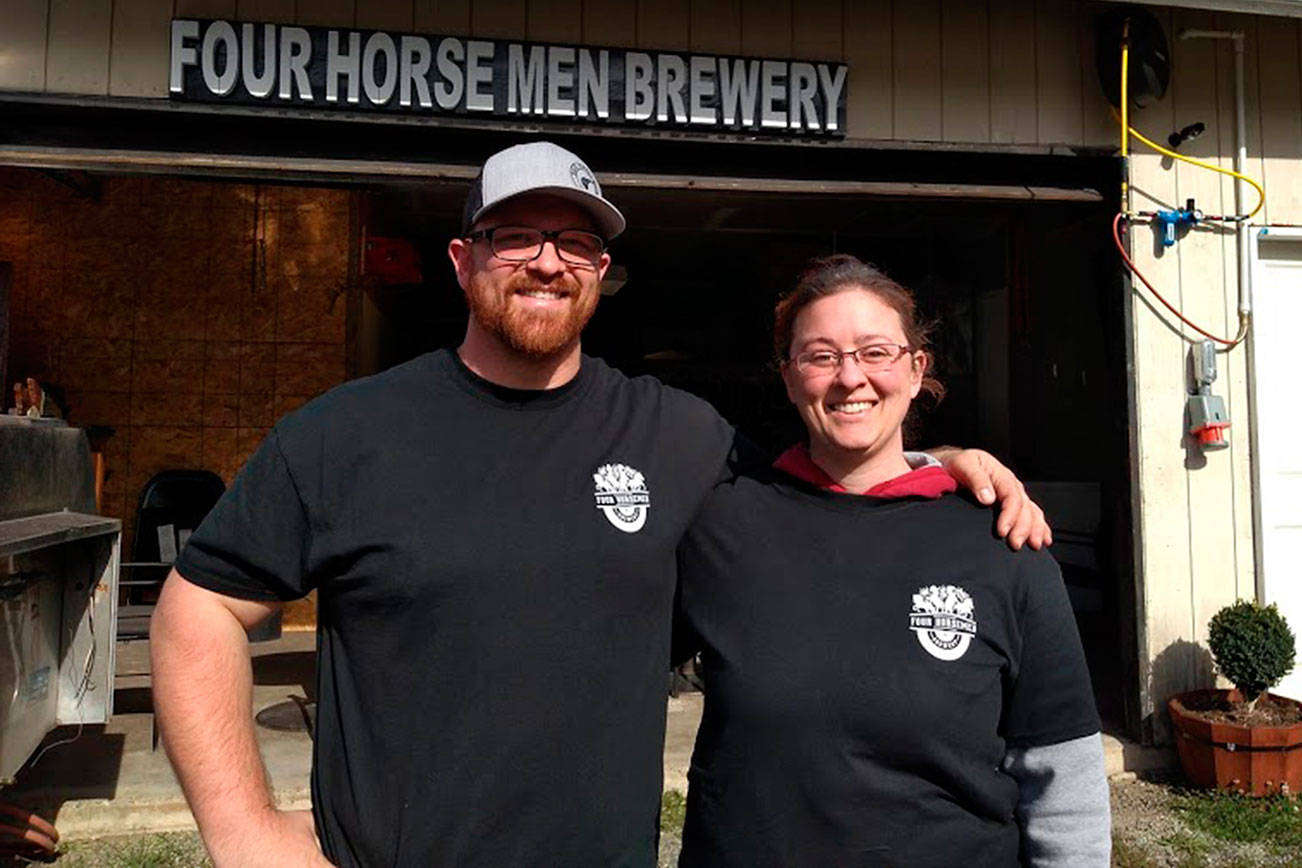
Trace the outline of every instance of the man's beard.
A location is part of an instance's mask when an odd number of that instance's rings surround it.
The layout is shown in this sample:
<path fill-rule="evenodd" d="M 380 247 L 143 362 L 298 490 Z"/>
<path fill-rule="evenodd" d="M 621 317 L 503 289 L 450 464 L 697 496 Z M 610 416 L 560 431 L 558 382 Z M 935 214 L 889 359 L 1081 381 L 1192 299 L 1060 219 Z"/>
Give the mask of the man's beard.
<path fill-rule="evenodd" d="M 500 289 L 487 280 L 473 279 L 466 296 L 471 315 L 479 325 L 516 353 L 534 359 L 548 359 L 566 351 L 577 344 L 581 333 L 595 310 L 598 292 L 586 292 L 578 281 L 567 275 L 548 284 L 541 283 L 524 274 L 517 274 Z M 525 304 L 513 303 L 516 292 L 531 290 L 568 293 L 567 308 L 564 312 L 531 311 Z"/>

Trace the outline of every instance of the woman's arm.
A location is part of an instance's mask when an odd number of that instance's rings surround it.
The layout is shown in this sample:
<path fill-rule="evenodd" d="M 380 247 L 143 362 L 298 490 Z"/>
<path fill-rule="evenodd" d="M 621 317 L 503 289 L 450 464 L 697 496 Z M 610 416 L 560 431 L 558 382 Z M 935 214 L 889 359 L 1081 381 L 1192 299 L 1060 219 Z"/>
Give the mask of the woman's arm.
<path fill-rule="evenodd" d="M 1055 744 L 1008 750 L 1002 764 L 1003 770 L 1018 781 L 1020 791 L 1017 818 L 1022 831 L 1021 861 L 1023 866 L 1052 866 L 1056 868 L 1106 868 L 1110 863 L 1111 828 L 1109 792 L 1105 775 L 1101 734 L 1095 733 Z"/>

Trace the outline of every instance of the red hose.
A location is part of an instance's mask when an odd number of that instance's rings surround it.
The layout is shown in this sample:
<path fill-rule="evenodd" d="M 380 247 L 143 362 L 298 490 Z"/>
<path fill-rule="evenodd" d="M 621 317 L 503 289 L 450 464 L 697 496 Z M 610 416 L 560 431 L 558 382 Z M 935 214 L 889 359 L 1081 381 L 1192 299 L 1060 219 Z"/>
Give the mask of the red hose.
<path fill-rule="evenodd" d="M 1129 269 L 1160 302 L 1186 325 L 1213 341 L 1231 347 L 1237 345 L 1243 338 L 1229 339 L 1223 338 L 1210 333 L 1198 326 L 1181 313 L 1178 309 L 1168 302 L 1144 276 L 1138 269 L 1126 251 L 1120 236 L 1120 224 L 1125 218 L 1125 212 L 1120 212 L 1114 218 L 1112 225 L 1112 235 L 1117 248 L 1123 260 Z"/>

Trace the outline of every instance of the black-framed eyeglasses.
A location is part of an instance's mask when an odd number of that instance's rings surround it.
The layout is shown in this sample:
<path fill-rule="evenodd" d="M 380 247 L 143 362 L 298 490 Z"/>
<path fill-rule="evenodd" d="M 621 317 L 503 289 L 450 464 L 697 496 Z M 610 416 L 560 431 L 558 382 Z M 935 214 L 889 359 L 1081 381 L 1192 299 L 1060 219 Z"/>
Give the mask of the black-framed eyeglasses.
<path fill-rule="evenodd" d="M 802 375 L 811 376 L 827 375 L 839 371 L 843 360 L 852 357 L 861 370 L 867 373 L 878 372 L 888 369 L 906 354 L 914 350 L 906 345 L 891 343 L 875 343 L 850 350 L 840 351 L 825 349 L 806 351 L 795 356 L 791 361 Z"/>
<path fill-rule="evenodd" d="M 498 226 L 469 233 L 465 238 L 471 241 L 487 240 L 494 255 L 500 259 L 513 262 L 528 262 L 540 256 L 546 241 L 552 241 L 560 259 L 571 264 L 594 266 L 598 263 L 606 248 L 606 240 L 595 233 L 579 229 L 544 230 L 531 227 L 515 226 Z"/>

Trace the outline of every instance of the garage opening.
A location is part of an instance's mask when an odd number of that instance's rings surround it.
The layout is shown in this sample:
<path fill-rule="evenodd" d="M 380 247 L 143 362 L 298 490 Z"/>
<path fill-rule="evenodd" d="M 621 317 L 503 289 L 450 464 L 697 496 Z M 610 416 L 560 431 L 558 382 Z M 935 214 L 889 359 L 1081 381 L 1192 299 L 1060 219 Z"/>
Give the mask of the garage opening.
<path fill-rule="evenodd" d="M 770 337 L 773 304 L 811 257 L 839 250 L 876 264 L 916 293 L 923 311 L 936 323 L 937 372 L 949 391 L 942 404 L 914 421 L 911 445 L 981 445 L 1015 468 L 1050 516 L 1055 532 L 1054 554 L 1062 566 L 1087 651 L 1101 713 L 1109 726 L 1125 727 L 1134 642 L 1123 284 L 1106 239 L 1111 210 L 1101 202 L 1069 202 L 888 199 L 854 195 L 610 187 L 605 191 L 625 213 L 630 229 L 612 244 L 613 278 L 584 337 L 584 348 L 631 375 L 647 373 L 708 399 L 741 430 L 774 454 L 804 435 L 775 372 Z M 464 184 L 375 189 L 365 199 L 362 224 L 368 237 L 407 239 L 421 250 L 424 280 L 417 286 L 366 279 L 358 359 L 365 368 L 379 369 L 439 346 L 455 345 L 463 334 L 465 309 L 443 250 L 457 230 Z"/>

